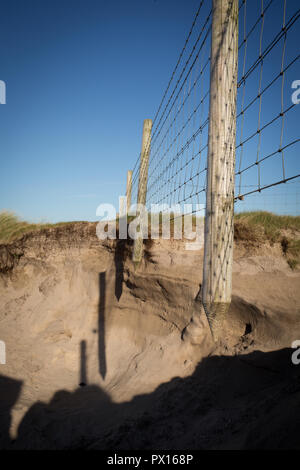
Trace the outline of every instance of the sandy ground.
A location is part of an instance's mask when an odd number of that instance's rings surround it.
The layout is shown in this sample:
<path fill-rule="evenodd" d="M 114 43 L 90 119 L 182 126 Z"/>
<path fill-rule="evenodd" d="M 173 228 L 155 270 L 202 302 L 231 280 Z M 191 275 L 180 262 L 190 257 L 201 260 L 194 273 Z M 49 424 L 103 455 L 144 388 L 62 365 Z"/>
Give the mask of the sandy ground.
<path fill-rule="evenodd" d="M 200 288 L 202 272 L 202 251 L 187 251 L 181 241 L 157 241 L 146 246 L 146 259 L 136 271 L 133 266 L 124 243 L 98 242 L 93 223 L 75 227 L 52 229 L 26 236 L 20 241 L 0 249 L 0 296 L 0 339 L 6 343 L 7 363 L 0 366 L 0 448 L 37 449 L 81 448 L 128 449 L 159 448 L 179 449 L 224 448 L 300 448 L 300 366 L 292 365 L 290 343 L 300 338 L 300 271 L 291 271 L 278 245 L 250 248 L 236 243 L 233 282 L 233 299 L 221 341 L 217 344 L 213 343 L 204 322 L 203 342 L 198 346 L 182 341 L 182 332 L 199 306 L 195 300 Z"/>

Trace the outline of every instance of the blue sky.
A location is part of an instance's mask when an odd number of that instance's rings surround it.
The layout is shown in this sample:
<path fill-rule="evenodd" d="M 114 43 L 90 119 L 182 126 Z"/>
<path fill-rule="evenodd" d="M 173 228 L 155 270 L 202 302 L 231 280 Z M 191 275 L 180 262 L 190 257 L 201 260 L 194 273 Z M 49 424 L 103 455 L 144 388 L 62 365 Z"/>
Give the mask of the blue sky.
<path fill-rule="evenodd" d="M 0 105 L 0 141 L 1 165 L 0 209 L 11 210 L 27 220 L 38 221 L 96 220 L 96 208 L 101 203 L 117 204 L 119 194 L 125 193 L 126 171 L 132 168 L 139 154 L 143 119 L 153 118 L 189 30 L 200 0 L 117 0 L 113 1 L 91 0 L 3 0 L 1 4 L 0 35 L 1 79 L 7 83 L 7 105 Z M 297 132 L 299 120 L 299 108 L 290 128 Z M 290 172 L 296 172 L 299 161 L 294 154 Z M 288 50 L 292 52 L 298 47 L 298 42 Z M 299 74 L 288 79 L 300 79 Z M 287 97 L 290 86 L 287 82 Z"/>
<path fill-rule="evenodd" d="M 199 1 L 147 0 L 110 1 L 92 0 L 10 0 L 1 2 L 0 38 L 1 78 L 7 84 L 7 105 L 0 105 L 0 134 L 1 168 L 0 208 L 12 210 L 26 219 L 55 221 L 68 220 L 96 220 L 96 207 L 102 202 L 117 203 L 118 195 L 124 193 L 126 182 L 126 172 L 135 162 L 140 150 L 143 119 L 153 116 L 194 16 Z"/>

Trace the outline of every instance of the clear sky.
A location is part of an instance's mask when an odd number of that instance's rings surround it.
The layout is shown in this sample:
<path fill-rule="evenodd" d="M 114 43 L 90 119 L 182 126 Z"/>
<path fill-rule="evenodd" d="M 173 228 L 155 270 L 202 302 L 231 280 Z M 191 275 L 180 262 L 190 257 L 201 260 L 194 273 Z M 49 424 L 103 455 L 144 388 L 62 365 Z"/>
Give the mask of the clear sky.
<path fill-rule="evenodd" d="M 7 83 L 7 104 L 0 106 L 0 135 L 1 171 L 0 208 L 14 211 L 22 217 L 35 221 L 96 220 L 96 207 L 102 202 L 117 203 L 118 195 L 125 192 L 126 172 L 134 164 L 140 150 L 143 119 L 153 117 L 185 39 L 198 6 L 198 0 L 117 0 L 113 1 L 91 0 L 3 0 L 1 4 L 0 35 L 1 79 Z"/>
<path fill-rule="evenodd" d="M 1 0 L 0 35 L 1 79 L 7 83 L 7 104 L 0 106 L 0 141 L 1 165 L 0 209 L 10 210 L 30 221 L 96 220 L 96 208 L 101 203 L 117 203 L 119 194 L 125 194 L 126 171 L 132 168 L 140 151 L 143 118 L 153 118 L 187 35 L 199 4 L 199 0 L 20 0 Z M 293 129 L 299 126 L 294 119 Z M 289 79 L 300 79 L 300 74 Z M 292 172 L 297 171 L 293 163 Z"/>

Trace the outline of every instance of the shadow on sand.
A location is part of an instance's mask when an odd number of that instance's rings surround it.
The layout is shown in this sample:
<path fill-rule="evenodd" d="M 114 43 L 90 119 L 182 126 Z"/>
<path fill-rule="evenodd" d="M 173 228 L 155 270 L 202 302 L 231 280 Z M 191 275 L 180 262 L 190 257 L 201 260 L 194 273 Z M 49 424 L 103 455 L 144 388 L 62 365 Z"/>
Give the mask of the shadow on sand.
<path fill-rule="evenodd" d="M 24 449 L 70 449 L 95 447 L 101 449 L 239 449 L 256 448 L 279 449 L 300 448 L 299 430 L 300 422 L 300 366 L 294 366 L 291 361 L 292 350 L 284 349 L 270 353 L 256 352 L 239 356 L 211 356 L 201 361 L 192 376 L 185 378 L 175 378 L 168 383 L 162 384 L 152 393 L 136 396 L 129 402 L 117 404 L 98 386 L 88 385 L 71 392 L 61 390 L 56 392 L 49 403 L 37 402 L 29 409 L 19 426 L 17 441 L 9 443 L 10 410 L 17 400 L 22 383 L 2 376 L 0 380 L 1 390 L 1 440 L 0 447 Z M 85 374 L 82 368 L 81 377 Z"/>
<path fill-rule="evenodd" d="M 0 449 L 7 448 L 10 443 L 9 431 L 11 423 L 11 410 L 16 403 L 19 397 L 22 387 L 23 382 L 21 381 L 0 375 Z"/>
<path fill-rule="evenodd" d="M 107 372 L 106 352 L 105 339 L 105 318 L 106 296 L 106 272 L 100 272 L 99 275 L 99 298 L 98 321 L 98 348 L 99 372 L 104 380 Z"/>

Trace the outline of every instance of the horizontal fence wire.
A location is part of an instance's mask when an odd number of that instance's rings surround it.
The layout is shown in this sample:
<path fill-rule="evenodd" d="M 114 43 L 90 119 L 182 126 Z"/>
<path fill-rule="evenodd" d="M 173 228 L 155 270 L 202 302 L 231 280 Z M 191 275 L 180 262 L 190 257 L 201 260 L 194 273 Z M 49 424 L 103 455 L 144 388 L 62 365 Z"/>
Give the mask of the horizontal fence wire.
<path fill-rule="evenodd" d="M 248 196 L 258 195 L 268 189 L 270 210 L 279 211 L 279 204 L 271 204 L 272 196 L 275 200 L 280 184 L 288 185 L 300 180 L 299 137 L 299 106 L 292 100 L 294 80 L 300 79 L 298 33 L 300 13 L 298 2 L 287 0 L 241 0 L 239 6 L 239 30 L 236 134 L 235 209 L 242 210 L 249 207 Z M 152 136 L 147 146 L 150 152 L 148 173 L 147 202 L 148 209 L 154 203 L 182 210 L 182 204 L 191 204 L 191 214 L 205 208 L 208 146 L 210 69 L 212 0 L 201 0 L 190 30 L 153 121 Z M 137 201 L 141 154 L 138 156 L 133 170 L 132 203 Z M 286 212 L 298 212 L 290 196 L 290 210 L 286 202 Z"/>
<path fill-rule="evenodd" d="M 243 210 L 243 205 L 249 208 L 248 196 L 268 190 L 270 199 L 280 193 L 276 188 L 282 184 L 287 184 L 300 177 L 299 140 L 299 107 L 292 99 L 292 82 L 299 77 L 299 59 L 298 34 L 300 11 L 298 2 L 286 0 L 243 0 L 240 8 L 239 51 L 239 73 L 237 93 L 237 134 L 236 157 L 236 202 L 244 201 L 237 205 L 239 210 Z M 276 205 L 270 203 L 270 207 L 276 212 Z M 294 212 L 295 208 L 290 208 Z"/>
<path fill-rule="evenodd" d="M 170 87 L 178 68 L 186 49 L 191 37 L 200 12 L 204 2 L 204 0 L 201 0 L 201 1 L 195 16 L 191 27 L 188 35 L 185 41 L 185 43 L 177 61 L 176 65 L 173 71 L 170 79 L 159 106 L 153 121 L 153 125 L 155 124 Z M 134 181 L 135 183 L 138 177 L 138 169 L 139 167 L 141 154 L 140 154 L 136 161 L 133 169 Z"/>
<path fill-rule="evenodd" d="M 204 206 L 207 152 L 209 90 L 211 16 L 211 0 L 201 1 L 190 31 L 154 120 L 151 140 L 148 173 L 147 206 L 158 204 L 177 205 L 198 203 Z M 137 165 L 133 179 L 133 203 L 137 195 L 139 175 L 139 165 Z"/>
<path fill-rule="evenodd" d="M 242 201 L 238 200 L 236 202 L 235 212 L 238 213 L 242 212 L 265 211 L 275 213 L 279 215 L 295 215 L 299 214 L 300 200 L 300 178 L 288 181 L 284 184 L 280 184 L 275 187 L 273 187 L 269 190 L 265 190 L 261 192 L 256 192 Z M 242 187 L 245 192 L 256 188 L 256 185 L 243 185 Z"/>

